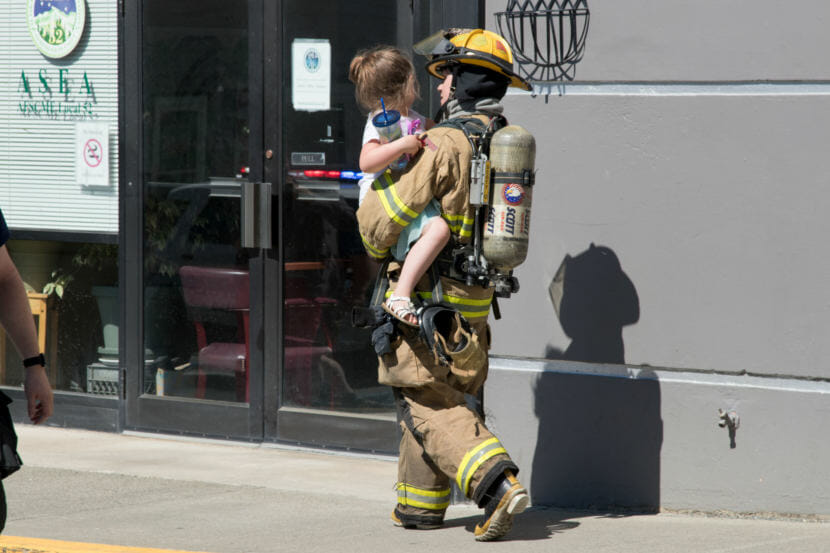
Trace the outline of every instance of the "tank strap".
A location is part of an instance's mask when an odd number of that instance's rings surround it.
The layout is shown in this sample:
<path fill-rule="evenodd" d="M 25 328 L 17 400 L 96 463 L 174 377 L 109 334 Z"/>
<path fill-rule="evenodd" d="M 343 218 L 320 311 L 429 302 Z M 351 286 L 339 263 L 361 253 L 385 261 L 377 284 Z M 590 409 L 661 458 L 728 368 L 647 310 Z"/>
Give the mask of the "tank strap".
<path fill-rule="evenodd" d="M 505 117 L 501 115 L 491 116 L 489 124 L 486 124 L 477 118 L 469 117 L 461 117 L 445 120 L 435 125 L 435 127 L 449 127 L 456 128 L 468 133 L 481 135 L 489 129 L 493 132 L 507 126 L 507 121 Z"/>
<path fill-rule="evenodd" d="M 489 140 L 493 133 L 507 125 L 507 120 L 501 115 L 491 116 L 488 124 L 474 117 L 461 117 L 445 120 L 439 123 L 433 128 L 440 127 L 454 128 L 463 132 L 471 147 L 473 158 L 480 159 L 482 153 L 489 155 Z M 444 299 L 441 290 L 440 275 L 462 282 L 464 281 L 459 279 L 460 275 L 453 274 L 453 267 L 455 263 L 454 256 L 447 257 L 443 251 L 436 259 L 431 266 L 431 272 L 433 283 L 433 303 L 439 303 Z M 479 218 L 477 213 L 475 222 L 479 224 Z M 474 230 L 474 232 L 480 232 L 480 229 Z"/>
<path fill-rule="evenodd" d="M 441 281 L 437 262 L 433 262 L 430 268 L 430 275 L 432 282 L 432 301 L 429 303 L 436 304 L 443 303 L 444 298 L 443 295 L 443 287 Z"/>
<path fill-rule="evenodd" d="M 477 148 L 474 137 L 478 137 L 483 136 L 486 130 L 486 125 L 478 119 L 466 118 L 455 118 L 438 123 L 435 127 L 447 127 L 456 129 L 462 131 L 470 144 L 474 158 L 477 154 Z"/>
<path fill-rule="evenodd" d="M 493 181 L 496 184 L 518 183 L 524 186 L 532 186 L 535 182 L 535 174 L 531 171 L 526 169 L 521 172 L 497 172 L 494 174 Z"/>
<path fill-rule="evenodd" d="M 452 118 L 439 123 L 434 127 L 449 127 L 461 130 L 466 133 L 482 134 L 486 130 L 487 126 L 480 120 L 476 118 Z"/>
<path fill-rule="evenodd" d="M 390 260 L 388 256 L 382 263 L 377 274 L 373 291 L 370 302 L 370 306 L 380 306 L 385 300 L 385 294 L 389 287 L 389 280 L 387 271 Z"/>

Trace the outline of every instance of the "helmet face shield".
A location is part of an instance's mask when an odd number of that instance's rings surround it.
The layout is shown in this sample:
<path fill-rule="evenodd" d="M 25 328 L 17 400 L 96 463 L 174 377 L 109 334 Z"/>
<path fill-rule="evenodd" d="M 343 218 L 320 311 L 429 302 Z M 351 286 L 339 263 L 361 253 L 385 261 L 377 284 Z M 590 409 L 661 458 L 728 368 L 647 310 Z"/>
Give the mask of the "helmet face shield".
<path fill-rule="evenodd" d="M 446 55 L 450 54 L 455 50 L 455 46 L 445 37 L 445 31 L 441 30 L 421 40 L 413 46 L 413 51 L 418 54 L 426 57 L 431 61 L 436 55 Z"/>
<path fill-rule="evenodd" d="M 441 30 L 421 40 L 413 46 L 413 50 L 416 54 L 423 55 L 428 60 L 425 68 L 429 74 L 436 78 L 441 79 L 445 78 L 445 68 L 448 63 L 439 63 L 435 61 L 455 53 L 456 47 L 451 41 L 446 38 L 446 32 Z"/>

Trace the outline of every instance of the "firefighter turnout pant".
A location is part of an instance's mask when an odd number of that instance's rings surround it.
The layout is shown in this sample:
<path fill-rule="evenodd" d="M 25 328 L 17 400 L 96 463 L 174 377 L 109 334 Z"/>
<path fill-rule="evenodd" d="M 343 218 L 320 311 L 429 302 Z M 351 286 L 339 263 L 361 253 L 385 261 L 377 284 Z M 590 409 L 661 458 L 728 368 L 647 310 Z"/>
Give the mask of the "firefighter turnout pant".
<path fill-rule="evenodd" d="M 485 494 L 507 469 L 517 474 L 518 469 L 499 440 L 488 430 L 479 414 L 468 407 L 461 394 L 450 394 L 452 399 L 428 387 L 424 388 L 395 388 L 395 395 L 402 428 L 402 435 L 399 452 L 397 503 L 393 518 L 404 527 L 425 528 L 437 527 L 443 523 L 445 512 L 450 503 L 451 482 L 455 482 L 459 490 L 481 507 L 486 500 Z"/>

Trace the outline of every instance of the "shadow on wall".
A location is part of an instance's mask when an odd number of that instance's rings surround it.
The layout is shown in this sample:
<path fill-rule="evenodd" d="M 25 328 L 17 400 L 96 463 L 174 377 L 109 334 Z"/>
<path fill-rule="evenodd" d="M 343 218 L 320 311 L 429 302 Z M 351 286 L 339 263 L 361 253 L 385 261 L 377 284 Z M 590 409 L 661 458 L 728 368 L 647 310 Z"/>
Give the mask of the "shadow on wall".
<path fill-rule="evenodd" d="M 660 387 L 655 372 L 621 367 L 604 367 L 603 376 L 552 371 L 541 373 L 535 385 L 535 412 L 539 422 L 539 431 L 532 469 L 531 493 L 534 504 L 593 510 L 653 512 L 660 507 L 660 454 L 662 438 Z M 563 329 L 572 341 L 565 353 L 549 350 L 547 358 L 591 363 L 624 364 L 623 327 L 639 320 L 639 301 L 634 285 L 623 271 L 617 257 L 611 249 L 591 244 L 589 249 L 573 257 L 566 256 L 549 290 Z"/>
<path fill-rule="evenodd" d="M 615 253 L 609 248 L 591 244 L 589 249 L 573 257 L 566 254 L 550 286 L 549 292 L 564 333 L 572 340 L 564 354 L 549 347 L 546 358 L 601 363 L 624 363 L 624 347 L 622 335 L 622 327 L 636 323 L 639 319 L 639 301 L 635 287 L 623 270 Z"/>

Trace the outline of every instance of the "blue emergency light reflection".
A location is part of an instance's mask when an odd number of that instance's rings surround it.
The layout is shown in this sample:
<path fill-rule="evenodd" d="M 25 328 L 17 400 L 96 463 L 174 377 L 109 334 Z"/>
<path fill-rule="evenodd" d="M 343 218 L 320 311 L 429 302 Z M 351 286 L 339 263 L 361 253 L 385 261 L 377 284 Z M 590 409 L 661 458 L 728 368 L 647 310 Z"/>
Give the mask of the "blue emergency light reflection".
<path fill-rule="evenodd" d="M 314 169 L 316 170 L 293 171 L 289 171 L 289 175 L 310 178 L 317 178 L 345 180 L 359 180 L 363 177 L 363 172 L 351 171 L 342 171 L 332 170 Z"/>

